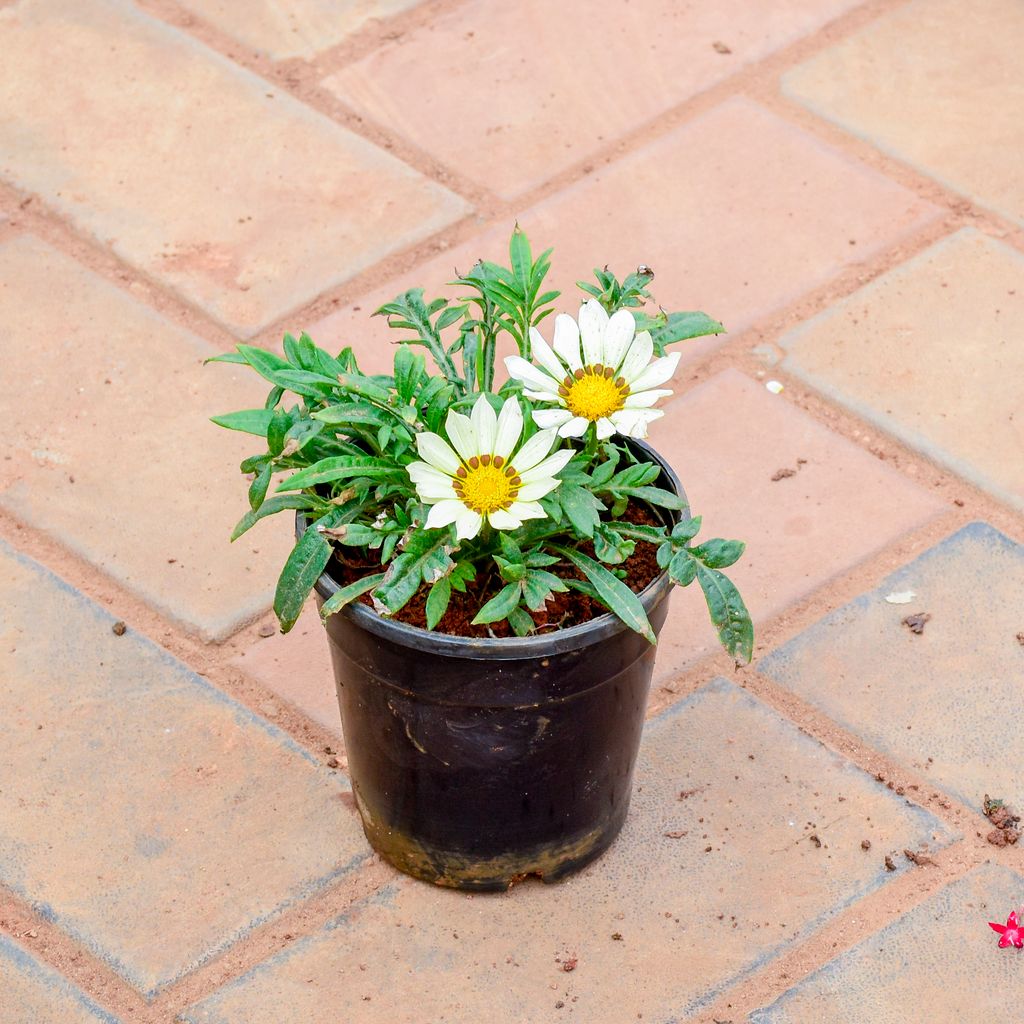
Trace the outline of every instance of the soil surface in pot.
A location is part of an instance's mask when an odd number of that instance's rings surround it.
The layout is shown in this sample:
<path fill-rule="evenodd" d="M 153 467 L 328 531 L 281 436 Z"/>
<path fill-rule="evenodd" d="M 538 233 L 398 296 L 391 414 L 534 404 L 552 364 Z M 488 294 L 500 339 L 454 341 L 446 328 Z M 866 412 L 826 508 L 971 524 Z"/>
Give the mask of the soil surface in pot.
<path fill-rule="evenodd" d="M 482 606 L 505 585 L 495 570 L 492 575 L 481 571 L 463 594 L 453 591 L 448 609 L 433 631 L 455 635 L 488 638 L 515 635 L 506 621 L 485 625 L 472 625 L 472 621 Z M 608 612 L 604 606 L 578 591 L 570 590 L 564 593 L 555 593 L 542 612 L 531 614 L 540 633 L 568 628 L 590 620 Z M 661 573 L 656 560 L 656 545 L 638 541 L 633 554 L 619 567 L 626 570 L 625 582 L 635 592 L 640 592 Z M 343 555 L 337 550 L 328 567 L 329 574 L 342 586 L 382 570 L 376 561 L 360 561 L 356 551 L 348 548 Z M 429 589 L 425 584 L 392 619 L 426 629 L 425 604 Z M 635 524 L 662 525 L 660 521 L 647 506 L 631 502 L 621 519 Z M 555 565 L 548 570 L 563 578 L 585 579 L 575 567 Z M 594 557 L 592 544 L 586 543 L 579 548 L 584 553 Z M 359 600 L 372 607 L 372 598 L 367 594 Z"/>

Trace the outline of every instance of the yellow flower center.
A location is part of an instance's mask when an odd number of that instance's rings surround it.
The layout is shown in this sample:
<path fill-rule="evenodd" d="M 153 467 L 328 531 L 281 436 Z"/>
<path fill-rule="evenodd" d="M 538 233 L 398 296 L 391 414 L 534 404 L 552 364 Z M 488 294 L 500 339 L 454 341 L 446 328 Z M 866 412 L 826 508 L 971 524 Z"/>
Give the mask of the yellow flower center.
<path fill-rule="evenodd" d="M 502 456 L 485 455 L 471 458 L 467 464 L 459 467 L 453 483 L 458 498 L 469 508 L 483 515 L 499 510 L 505 510 L 515 501 L 522 483 L 521 478 L 511 464 L 507 464 Z"/>
<path fill-rule="evenodd" d="M 559 395 L 563 397 L 569 410 L 573 415 L 593 421 L 606 417 L 623 408 L 630 390 L 622 377 L 614 378 L 614 368 L 596 364 L 579 369 L 565 379 L 559 389 Z"/>

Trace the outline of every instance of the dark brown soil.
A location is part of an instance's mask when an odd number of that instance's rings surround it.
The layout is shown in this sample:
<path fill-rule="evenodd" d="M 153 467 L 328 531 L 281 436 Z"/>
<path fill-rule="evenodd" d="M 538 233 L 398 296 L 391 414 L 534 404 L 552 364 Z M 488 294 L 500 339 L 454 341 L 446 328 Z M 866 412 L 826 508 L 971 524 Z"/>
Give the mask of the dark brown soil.
<path fill-rule="evenodd" d="M 1010 845 L 1016 845 L 1022 835 L 1018 826 L 1021 819 L 1016 813 L 1001 800 L 993 800 L 986 793 L 983 805 L 983 811 L 995 827 L 986 837 L 987 842 L 998 847 L 1004 847 Z"/>
<path fill-rule="evenodd" d="M 472 621 L 481 607 L 505 585 L 497 572 L 487 573 L 481 570 L 464 593 L 453 592 L 447 611 L 435 628 L 435 632 L 485 638 L 514 636 L 507 622 L 498 622 L 487 625 L 473 625 Z M 553 631 L 580 624 L 606 613 L 604 606 L 576 590 L 553 594 L 542 612 L 531 614 L 539 632 Z M 625 582 L 635 592 L 640 592 L 661 573 L 656 560 L 656 545 L 638 541 L 633 554 L 619 567 L 626 570 Z M 345 585 L 380 570 L 380 564 L 345 562 L 336 554 L 331 560 L 329 571 L 338 582 Z M 429 589 L 425 584 L 395 616 L 395 620 L 426 629 L 425 605 Z M 660 525 L 659 521 L 646 505 L 629 504 L 621 519 L 635 524 Z M 575 567 L 555 565 L 548 570 L 563 578 L 585 579 Z M 594 557 L 593 546 L 587 543 L 580 546 L 581 552 Z M 359 599 L 372 608 L 372 597 L 368 594 Z"/>

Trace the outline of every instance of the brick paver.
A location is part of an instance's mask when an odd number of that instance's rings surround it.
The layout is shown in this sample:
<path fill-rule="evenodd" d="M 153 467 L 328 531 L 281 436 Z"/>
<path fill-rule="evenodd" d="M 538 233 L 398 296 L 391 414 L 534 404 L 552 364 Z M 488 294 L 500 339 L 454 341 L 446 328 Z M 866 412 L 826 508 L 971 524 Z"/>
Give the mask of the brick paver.
<path fill-rule="evenodd" d="M 419 0 L 359 0 L 340 3 L 336 0 L 290 0 L 286 5 L 274 0 L 248 0 L 242 6 L 230 0 L 182 0 L 182 5 L 251 49 L 277 60 L 296 57 L 311 58 L 321 51 L 339 43 L 372 19 L 388 16 L 414 6 Z"/>
<path fill-rule="evenodd" d="M 926 1021 L 930 1024 L 957 1024 L 1005 1020 L 1008 999 L 1013 1002 L 1020 983 L 1020 954 L 1015 950 L 998 950 L 998 937 L 986 926 L 989 920 L 1005 921 L 1009 910 L 1020 907 L 1024 878 L 1004 867 L 986 866 L 973 871 L 794 987 L 767 1010 L 753 1014 L 752 1024 L 816 1024 L 859 1021 L 872 1022 Z"/>
<path fill-rule="evenodd" d="M 1024 509 L 1024 424 L 1020 419 L 1024 353 L 1018 339 L 1024 311 L 1024 257 L 1019 251 L 966 227 L 794 330 L 781 341 L 788 353 L 783 366 L 852 410 L 1005 501 Z"/>
<path fill-rule="evenodd" d="M 0 786 L 0 881 L 81 942 L 143 992 L 154 991 L 215 954 L 257 924 L 337 877 L 367 853 L 358 825 L 341 798 L 343 779 L 326 771 L 284 735 L 220 693 L 147 639 L 131 631 L 118 637 L 112 629 L 115 619 L 33 562 L 0 545 L 0 778 L 18 782 Z"/>
<path fill-rule="evenodd" d="M 0 1019 L 6 1024 L 122 1024 L 117 1018 L 102 1009 L 77 988 L 52 969 L 42 964 L 20 945 L 0 934 Z"/>
<path fill-rule="evenodd" d="M 759 671 L 791 689 L 881 750 L 929 778 L 963 802 L 979 810 L 986 793 L 1024 807 L 1024 781 L 1014 758 L 1005 757 L 1003 722 L 1011 719 L 1022 698 L 1021 595 L 1024 591 L 1024 548 L 985 524 L 976 523 L 962 529 L 881 582 L 878 588 L 842 607 L 759 663 Z M 932 617 L 917 636 L 901 622 L 907 615 L 924 612 Z M 910 591 L 916 595 L 910 604 L 889 604 L 885 596 Z"/>
<path fill-rule="evenodd" d="M 897 8 L 784 76 L 784 91 L 814 110 L 930 175 L 1019 223 L 1024 223 L 1024 181 L 1020 173 L 1020 158 L 1024 143 L 1024 77 L 1020 73 L 1020 55 L 1024 46 L 1024 9 L 1014 0 L 984 0 L 967 8 L 957 0 L 919 0 Z"/>
<path fill-rule="evenodd" d="M 315 605 L 311 600 L 290 632 L 286 634 L 276 633 L 270 637 L 261 638 L 250 647 L 240 652 L 233 662 L 249 675 L 294 705 L 330 732 L 341 735 L 341 723 L 327 638 Z"/>
<path fill-rule="evenodd" d="M 207 637 L 221 638 L 270 605 L 277 573 L 291 544 L 287 523 L 264 524 L 233 545 L 227 543 L 232 527 L 248 506 L 238 461 L 260 449 L 257 440 L 213 426 L 207 417 L 235 409 L 261 406 L 267 390 L 253 375 L 230 365 L 201 365 L 216 350 L 52 248 L 26 235 L 0 244 L 0 317 L 5 337 L 3 374 L 5 385 L 0 394 L 9 460 L 0 460 L 0 504 L 97 565 L 165 613 Z M 60 372 L 47 372 L 45 360 Z"/>
<path fill-rule="evenodd" d="M 123 0 L 26 0 L 0 12 L 0 105 L 0 177 L 33 194 L 90 236 L 231 328 L 247 335 L 391 252 L 460 217 L 466 204 L 385 153 L 197 42 L 142 13 Z M 25 142 L 20 116 L 32 111 L 32 141 Z"/>
<path fill-rule="evenodd" d="M 585 0 L 523 0 L 513 5 L 471 0 L 413 33 L 384 46 L 328 78 L 324 85 L 363 113 L 394 128 L 427 151 L 510 199 L 582 160 L 636 127 L 855 5 L 849 0 L 770 0 L 754 5 L 734 0 L 685 7 L 668 0 L 643 0 L 604 16 Z M 430 69 L 430 89 L 422 88 L 424 69 Z"/>
<path fill-rule="evenodd" d="M 757 624 L 778 613 L 943 509 L 943 503 L 864 450 L 834 434 L 780 396 L 732 369 L 694 388 L 669 406 L 665 417 L 652 426 L 651 441 L 677 471 L 695 513 L 703 515 L 707 527 L 700 537 L 722 536 L 744 539 L 748 545 L 742 560 L 727 572 L 739 587 Z M 718 646 L 700 590 L 693 586 L 672 596 L 672 611 L 661 638 L 656 673 L 663 679 Z M 796 475 L 773 480 L 778 471 L 789 469 Z"/>
<path fill-rule="evenodd" d="M 753 103 L 734 99 L 518 215 L 518 221 L 538 246 L 554 246 L 551 282 L 563 292 L 560 308 L 576 313 L 581 295 L 574 283 L 607 263 L 622 277 L 643 262 L 656 270 L 651 292 L 667 309 L 703 309 L 722 320 L 733 334 L 794 300 L 848 266 L 877 253 L 934 218 L 937 210 L 911 193 L 831 149 Z M 389 366 L 388 344 L 396 336 L 379 320 L 367 321 L 370 312 L 405 288 L 423 284 L 431 294 L 452 279 L 452 269 L 468 270 L 477 258 L 505 259 L 513 218 L 361 299 L 357 309 L 342 310 L 309 329 L 321 343 L 352 343 L 379 370 Z M 725 336 L 680 347 L 694 361 L 723 341 Z"/>
<path fill-rule="evenodd" d="M 951 838 L 934 818 L 894 795 L 724 679 L 715 681 L 652 723 L 646 731 L 631 817 L 621 838 L 598 864 L 555 888 L 525 885 L 504 896 L 469 898 L 409 882 L 391 887 L 184 1015 L 197 1024 L 305 1024 L 325 1008 L 344 1019 L 412 1024 L 429 1019 L 454 1022 L 555 1020 L 558 1001 L 585 1021 L 675 1020 L 736 979 L 751 972 L 847 904 L 891 878 L 881 861 L 886 847 L 944 843 Z M 860 843 L 870 837 L 875 852 L 865 853 Z M 569 975 L 563 966 L 570 958 L 579 962 Z"/>

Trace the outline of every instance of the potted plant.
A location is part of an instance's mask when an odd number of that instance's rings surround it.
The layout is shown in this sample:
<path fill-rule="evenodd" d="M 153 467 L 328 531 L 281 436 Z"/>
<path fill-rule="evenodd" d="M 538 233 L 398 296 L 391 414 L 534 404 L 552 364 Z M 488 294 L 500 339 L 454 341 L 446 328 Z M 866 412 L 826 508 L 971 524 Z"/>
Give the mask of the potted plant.
<path fill-rule="evenodd" d="M 705 313 L 644 313 L 652 272 L 643 266 L 620 282 L 607 268 L 579 287 L 587 294 L 577 317 L 556 315 L 550 345 L 540 330 L 560 293 L 543 289 L 551 250 L 535 258 L 518 227 L 510 238 L 510 267 L 481 261 L 453 284 L 459 298 L 425 301 L 422 289 L 409 290 L 378 310 L 400 334 L 392 376 L 363 374 L 350 347 L 333 356 L 306 337 L 285 336 L 283 357 L 246 344 L 218 360 L 249 365 L 272 385 L 265 407 L 215 417 L 213 422 L 265 438 L 267 449 L 243 461 L 251 506 L 231 535 L 235 540 L 268 514 L 296 512 L 296 544 L 280 576 L 274 605 L 284 633 L 291 629 L 310 593 L 315 591 L 331 648 L 353 792 L 368 840 L 383 857 L 405 872 L 444 885 L 475 889 L 504 888 L 530 873 L 554 881 L 597 857 L 614 839 L 626 816 L 658 636 L 672 585 L 700 584 L 723 646 L 737 659 L 750 660 L 753 633 L 743 600 L 721 570 L 741 557 L 741 541 L 696 539 L 700 527 L 671 468 L 643 440 L 680 357 L 666 346 L 723 329 Z M 496 349 L 501 335 L 510 335 L 519 353 L 505 358 L 507 378 L 495 379 Z"/>

